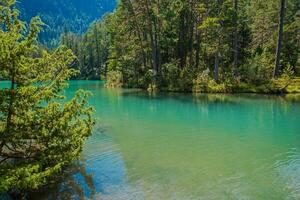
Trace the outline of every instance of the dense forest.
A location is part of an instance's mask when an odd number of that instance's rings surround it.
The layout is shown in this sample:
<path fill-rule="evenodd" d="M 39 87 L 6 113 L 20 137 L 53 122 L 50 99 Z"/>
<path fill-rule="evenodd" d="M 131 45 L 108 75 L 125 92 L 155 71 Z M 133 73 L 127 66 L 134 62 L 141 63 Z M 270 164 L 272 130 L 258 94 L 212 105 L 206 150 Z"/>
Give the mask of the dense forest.
<path fill-rule="evenodd" d="M 102 17 L 105 13 L 113 11 L 116 6 L 116 2 L 112 0 L 90 0 L 86 1 L 78 0 L 67 0 L 69 1 L 61 0 L 22 0 L 18 2 L 18 6 L 21 12 L 21 17 L 27 22 L 29 22 L 31 18 L 36 16 L 40 16 L 42 20 L 46 25 L 43 30 L 39 35 L 39 41 L 44 45 L 51 48 L 56 47 L 59 43 L 60 36 L 63 32 L 67 32 L 69 31 L 80 34 L 86 32 L 91 22 Z"/>
<path fill-rule="evenodd" d="M 73 67 L 80 71 L 79 76 L 73 77 L 79 79 L 92 79 L 94 80 L 105 79 L 106 74 L 107 70 L 107 65 L 109 53 L 109 47 L 111 43 L 110 37 L 105 23 L 101 21 L 97 21 L 92 24 L 87 32 L 81 35 L 70 32 L 64 33 L 61 37 L 61 43 L 69 48 L 73 50 L 73 51 L 77 57 L 77 61 Z"/>
<path fill-rule="evenodd" d="M 115 12 L 107 16 L 103 20 L 94 23 L 86 34 L 79 36 L 73 33 L 65 33 L 61 42 L 71 48 L 79 58 L 77 66 L 82 71 L 81 78 L 94 78 L 107 77 L 107 85 L 142 88 L 152 90 L 210 92 L 285 92 L 289 85 L 299 85 L 299 80 L 292 78 L 299 75 L 300 61 L 299 57 L 300 47 L 300 0 L 260 0 L 256 1 L 246 0 L 219 0 L 215 1 L 199 0 L 157 0 L 151 1 L 147 0 L 137 1 L 121 0 Z M 290 87 L 290 91 L 294 92 L 298 90 Z"/>

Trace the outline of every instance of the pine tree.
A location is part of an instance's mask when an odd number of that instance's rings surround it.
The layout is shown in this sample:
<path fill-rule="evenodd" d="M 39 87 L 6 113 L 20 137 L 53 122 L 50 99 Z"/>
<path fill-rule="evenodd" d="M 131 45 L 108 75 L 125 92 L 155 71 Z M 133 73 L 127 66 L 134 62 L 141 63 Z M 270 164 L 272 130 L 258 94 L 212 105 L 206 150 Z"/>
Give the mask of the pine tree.
<path fill-rule="evenodd" d="M 279 74 L 280 62 L 280 61 L 282 46 L 284 22 L 285 8 L 285 0 L 281 0 L 280 3 L 280 15 L 278 33 L 278 38 L 276 52 L 275 64 L 273 73 L 273 77 L 276 78 L 277 78 Z"/>
<path fill-rule="evenodd" d="M 37 17 L 32 19 L 28 30 L 25 23 L 19 20 L 19 12 L 15 7 L 15 0 L 0 0 L 0 78 L 7 80 L 7 87 L 1 87 L 0 92 L 0 193 L 5 192 L 20 194 L 25 191 L 36 189 L 45 184 L 61 171 L 63 167 L 71 163 L 76 159 L 82 149 L 83 143 L 90 134 L 93 123 L 91 115 L 92 108 L 87 105 L 88 93 L 81 91 L 77 92 L 74 98 L 69 101 L 64 100 L 62 93 L 67 85 L 66 81 L 77 72 L 70 68 L 75 58 L 72 52 L 65 47 L 59 47 L 52 54 L 45 51 L 39 51 L 36 40 L 42 25 L 41 20 Z"/>

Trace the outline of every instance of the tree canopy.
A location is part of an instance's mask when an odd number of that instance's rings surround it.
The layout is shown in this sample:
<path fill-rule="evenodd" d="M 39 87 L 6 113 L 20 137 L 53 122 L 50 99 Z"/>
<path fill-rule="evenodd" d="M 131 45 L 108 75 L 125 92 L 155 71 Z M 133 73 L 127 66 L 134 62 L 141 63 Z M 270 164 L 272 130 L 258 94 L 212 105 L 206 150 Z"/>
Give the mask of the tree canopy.
<path fill-rule="evenodd" d="M 151 90 L 157 88 L 164 90 L 179 91 L 221 92 L 240 91 L 252 91 L 251 87 L 258 92 L 277 92 L 282 91 L 292 75 L 299 76 L 300 61 L 299 56 L 300 49 L 299 0 L 260 0 L 256 1 L 246 0 L 218 0 L 214 1 L 200 0 L 152 0 L 123 0 L 118 3 L 117 9 L 103 20 L 93 25 L 87 34 L 77 40 L 72 37 L 63 37 L 63 43 L 74 50 L 79 47 L 78 53 L 82 69 L 91 68 L 101 69 L 106 65 L 105 70 L 98 71 L 102 76 L 109 75 L 109 80 L 123 81 L 123 86 L 143 88 Z M 103 41 L 107 42 L 103 46 Z"/>

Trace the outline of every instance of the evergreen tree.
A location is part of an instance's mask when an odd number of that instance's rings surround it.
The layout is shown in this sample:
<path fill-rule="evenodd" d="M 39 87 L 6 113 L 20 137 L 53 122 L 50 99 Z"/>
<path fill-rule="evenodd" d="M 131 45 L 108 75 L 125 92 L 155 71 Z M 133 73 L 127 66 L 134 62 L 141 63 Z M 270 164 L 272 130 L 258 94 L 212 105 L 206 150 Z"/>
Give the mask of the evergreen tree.
<path fill-rule="evenodd" d="M 84 142 L 91 133 L 93 122 L 91 115 L 92 108 L 87 105 L 88 93 L 81 91 L 77 92 L 74 98 L 65 103 L 64 97 L 62 92 L 67 85 L 66 81 L 77 72 L 70 68 L 75 58 L 71 51 L 65 47 L 60 47 L 51 53 L 40 51 L 37 45 L 37 35 L 42 25 L 41 20 L 36 17 L 32 19 L 28 30 L 25 23 L 19 20 L 19 11 L 15 9 L 15 0 L 0 0 L 0 77 L 8 81 L 8 86 L 0 88 L 0 193 L 5 192 L 19 194 L 25 191 L 36 189 L 45 184 L 61 171 L 64 166 L 72 163 L 80 154 Z"/>
<path fill-rule="evenodd" d="M 107 18 L 103 18 L 103 21 L 97 21 L 92 24 L 89 29 L 86 33 L 82 35 L 78 35 L 74 33 L 70 32 L 65 32 L 61 37 L 61 44 L 66 46 L 72 50 L 78 59 L 76 63 L 74 64 L 74 68 L 81 72 L 72 78 L 77 79 L 91 79 L 98 80 L 104 78 L 106 74 L 106 64 L 108 57 L 108 51 L 110 42 L 110 38 L 108 34 L 105 22 Z"/>

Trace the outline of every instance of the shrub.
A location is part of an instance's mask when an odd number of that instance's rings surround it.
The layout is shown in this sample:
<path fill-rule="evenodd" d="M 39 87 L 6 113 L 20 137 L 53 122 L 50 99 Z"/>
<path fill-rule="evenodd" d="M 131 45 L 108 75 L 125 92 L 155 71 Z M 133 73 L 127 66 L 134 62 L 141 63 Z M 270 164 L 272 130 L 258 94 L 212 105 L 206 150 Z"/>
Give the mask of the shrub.
<path fill-rule="evenodd" d="M 273 67 L 270 65 L 270 61 L 268 56 L 264 53 L 261 55 L 256 55 L 252 58 L 247 61 L 241 68 L 242 80 L 248 83 L 258 85 L 264 84 L 268 83 L 272 74 Z"/>
<path fill-rule="evenodd" d="M 176 90 L 177 87 L 178 89 L 179 81 L 179 73 L 178 64 L 178 60 L 174 60 L 170 62 L 165 64 L 162 66 L 163 72 L 163 78 L 164 76 L 163 85 L 165 86 L 169 89 L 166 90 Z"/>
<path fill-rule="evenodd" d="M 193 92 L 198 93 L 224 93 L 227 91 L 226 86 L 224 83 L 220 84 L 216 83 L 208 74 L 200 73 L 197 78 L 193 81 Z"/>
<path fill-rule="evenodd" d="M 153 84 L 149 84 L 148 88 L 147 89 L 148 92 L 150 93 L 154 93 L 158 92 L 158 88 L 157 85 Z"/>
<path fill-rule="evenodd" d="M 107 73 L 107 78 L 105 86 L 109 88 L 119 88 L 123 86 L 123 76 L 121 72 L 117 71 L 111 71 Z"/>
<path fill-rule="evenodd" d="M 291 67 L 286 67 L 288 68 L 284 69 L 282 75 L 277 79 L 271 79 L 270 83 L 267 86 L 270 91 L 270 92 L 277 93 L 286 93 L 287 91 L 288 86 L 293 83 L 294 72 Z"/>

